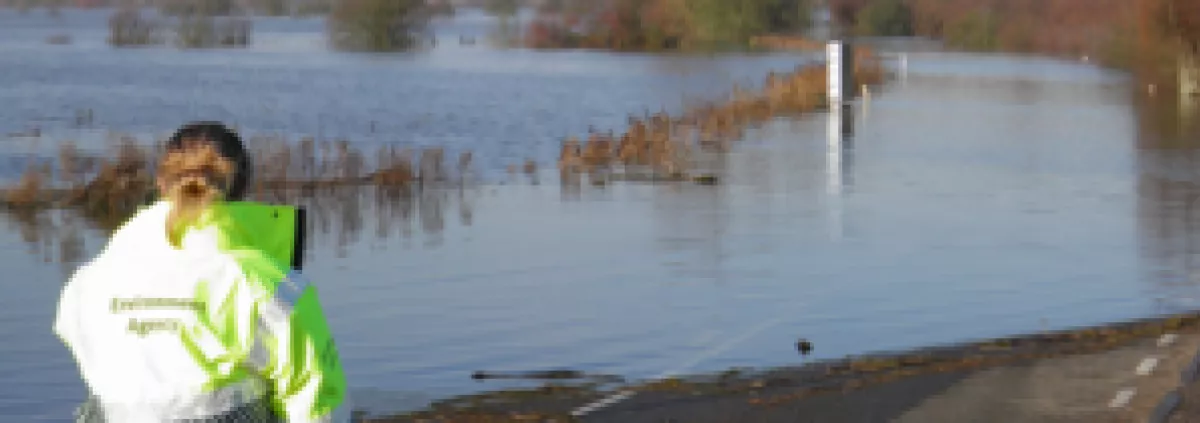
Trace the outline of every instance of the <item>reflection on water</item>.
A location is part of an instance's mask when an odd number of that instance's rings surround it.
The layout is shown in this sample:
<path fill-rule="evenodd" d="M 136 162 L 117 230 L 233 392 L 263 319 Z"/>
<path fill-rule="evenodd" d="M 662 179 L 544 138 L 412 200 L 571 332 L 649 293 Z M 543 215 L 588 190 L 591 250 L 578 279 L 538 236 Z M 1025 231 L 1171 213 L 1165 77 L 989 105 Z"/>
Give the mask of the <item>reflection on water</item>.
<path fill-rule="evenodd" d="M 433 189 L 417 190 L 401 187 L 378 187 L 323 189 L 306 192 L 298 189 L 272 190 L 257 194 L 252 200 L 304 207 L 308 212 L 307 229 L 312 246 L 319 248 L 307 251 L 306 262 L 321 260 L 320 255 L 331 251 L 337 258 L 346 258 L 350 246 L 369 240 L 372 251 L 384 249 L 395 236 L 407 241 L 419 237 L 423 247 L 434 248 L 443 244 L 442 234 L 449 218 L 464 227 L 472 226 L 473 208 L 479 194 L 478 187 L 465 187 L 458 189 Z M 65 275 L 102 245 L 106 232 L 104 222 L 89 222 L 84 215 L 71 210 L 24 211 L 10 210 L 5 215 L 27 245 L 29 253 L 48 263 L 59 263 Z M 365 239 L 363 232 L 372 228 L 373 239 Z M 368 221 L 374 222 L 370 227 L 364 223 Z"/>
<path fill-rule="evenodd" d="M 670 272 L 672 284 L 696 284 L 708 282 L 722 284 L 733 282 L 724 271 L 727 257 L 735 252 L 729 250 L 727 239 L 731 226 L 730 198 L 727 185 L 707 186 L 688 184 L 663 187 L 652 194 L 652 217 L 654 224 L 654 241 L 664 266 Z M 720 165 L 712 168 L 720 170 Z"/>
<path fill-rule="evenodd" d="M 827 170 L 826 177 L 831 210 L 829 212 L 832 221 L 829 226 L 831 230 L 831 238 L 835 241 L 841 240 L 845 233 L 843 197 L 850 194 L 853 188 L 853 143 L 854 109 L 852 105 L 847 104 L 835 108 L 830 112 L 827 126 L 828 142 L 826 155 L 827 163 Z"/>
<path fill-rule="evenodd" d="M 1200 166 L 1200 115 L 1192 104 L 1193 98 L 1177 102 L 1168 96 L 1164 98 L 1140 98 L 1142 105 L 1139 109 L 1138 146 L 1138 212 L 1143 256 L 1146 262 L 1146 278 L 1155 283 L 1154 293 L 1165 313 L 1200 308 Z"/>
<path fill-rule="evenodd" d="M 317 244 L 325 243 L 332 247 L 340 259 L 346 257 L 347 249 L 353 244 L 364 241 L 362 234 L 366 227 L 364 223 L 368 218 L 374 222 L 374 238 L 371 246 L 373 250 L 384 248 L 390 238 L 397 236 L 407 240 L 419 233 L 423 238 L 422 244 L 426 247 L 439 247 L 442 243 L 442 233 L 447 224 L 447 219 L 456 219 L 461 226 L 471 226 L 474 198 L 479 192 L 474 188 L 446 190 L 432 189 L 418 190 L 405 187 L 356 188 L 349 188 L 330 190 L 320 193 L 304 193 L 298 190 L 276 191 L 261 200 L 283 204 L 289 204 L 305 207 L 309 212 L 308 231 L 319 235 L 313 238 Z M 414 224 L 420 229 L 414 232 Z M 453 211 L 456 215 L 447 217 Z"/>
<path fill-rule="evenodd" d="M 84 259 L 86 228 L 80 224 L 80 218 L 73 213 L 57 211 L 41 212 L 13 211 L 6 215 L 9 219 L 10 226 L 14 226 L 28 246 L 28 253 L 47 263 L 57 263 L 65 274 Z"/>

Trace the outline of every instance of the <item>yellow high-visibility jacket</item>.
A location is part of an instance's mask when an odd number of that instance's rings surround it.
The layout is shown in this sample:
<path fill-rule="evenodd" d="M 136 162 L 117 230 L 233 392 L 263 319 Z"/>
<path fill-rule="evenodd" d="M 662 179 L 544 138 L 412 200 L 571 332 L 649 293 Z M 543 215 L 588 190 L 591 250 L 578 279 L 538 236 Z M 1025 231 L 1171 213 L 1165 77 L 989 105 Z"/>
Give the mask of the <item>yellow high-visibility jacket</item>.
<path fill-rule="evenodd" d="M 298 270 L 299 209 L 241 201 L 214 204 L 183 235 L 178 249 L 168 241 L 165 228 L 169 205 L 164 199 L 145 207 L 113 234 L 105 250 L 75 272 L 63 290 L 53 329 L 73 353 L 88 389 L 99 402 L 108 422 L 137 423 L 162 423 L 213 416 L 269 397 L 278 415 L 290 422 L 343 422 L 349 419 L 345 379 L 335 345 L 314 288 Z"/>

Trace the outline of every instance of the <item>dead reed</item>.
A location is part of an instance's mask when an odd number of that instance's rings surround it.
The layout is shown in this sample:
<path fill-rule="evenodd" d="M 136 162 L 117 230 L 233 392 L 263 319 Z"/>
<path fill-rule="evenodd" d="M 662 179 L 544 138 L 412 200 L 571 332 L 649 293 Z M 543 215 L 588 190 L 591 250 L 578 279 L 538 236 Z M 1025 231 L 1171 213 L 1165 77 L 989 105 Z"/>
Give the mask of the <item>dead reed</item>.
<path fill-rule="evenodd" d="M 803 37 L 780 35 L 764 35 L 752 37 L 749 42 L 751 47 L 773 50 L 817 51 L 822 51 L 826 45 L 822 42 Z"/>
<path fill-rule="evenodd" d="M 391 145 L 382 146 L 369 154 L 354 148 L 348 140 L 318 141 L 305 137 L 294 143 L 282 137 L 250 137 L 246 142 L 254 158 L 252 196 L 273 196 L 276 191 L 297 190 L 306 194 L 343 188 L 375 186 L 404 191 L 429 187 L 461 186 L 471 166 L 471 155 L 463 152 L 456 167 L 446 167 L 444 149 L 427 148 L 416 151 Z M 15 184 L 0 191 L 0 204 L 11 210 L 41 210 L 53 208 L 76 209 L 103 222 L 111 223 L 122 221 L 155 196 L 153 180 L 154 166 L 162 152 L 162 143 L 141 143 L 133 137 L 122 137 L 108 154 L 86 155 L 72 142 L 63 142 L 56 158 L 33 163 Z M 375 163 L 369 163 L 367 156 L 373 156 Z M 418 153 L 420 162 L 413 163 Z"/>
<path fill-rule="evenodd" d="M 651 180 L 711 179 L 711 175 L 692 174 L 695 154 L 700 153 L 723 153 L 729 151 L 731 142 L 741 138 L 746 128 L 777 117 L 810 112 L 826 106 L 826 71 L 825 66 L 806 66 L 785 74 L 769 74 L 760 92 L 751 92 L 735 86 L 729 98 L 720 103 L 711 102 L 688 108 L 680 117 L 671 117 L 665 111 L 641 116 L 630 116 L 628 128 L 622 134 L 601 133 L 591 129 L 585 140 L 569 137 L 563 141 L 558 163 L 563 179 L 573 178 L 582 173 L 593 175 L 607 175 L 619 166 L 623 171 L 622 177 L 629 178 L 648 173 Z M 884 78 L 884 70 L 874 54 L 865 48 L 857 48 L 854 74 L 861 85 L 879 84 Z"/>
<path fill-rule="evenodd" d="M 781 116 L 805 113 L 824 107 L 827 75 L 824 66 L 809 66 L 784 74 L 768 74 L 762 89 L 755 93 L 735 86 L 730 97 L 722 103 L 711 102 L 688 108 L 682 116 L 672 117 L 664 111 L 630 117 L 628 129 L 623 133 L 590 131 L 585 140 L 570 137 L 564 141 L 558 162 L 564 180 L 585 172 L 593 177 L 651 180 L 681 180 L 689 178 L 704 183 L 714 183 L 712 175 L 692 174 L 697 153 L 726 153 L 747 127 Z M 306 193 L 343 187 L 373 186 L 401 190 L 459 183 L 470 173 L 472 153 L 462 152 L 456 166 L 447 166 L 445 150 L 439 146 L 415 150 L 388 144 L 376 149 L 373 160 L 346 140 L 318 141 L 308 136 L 295 142 L 281 137 L 257 136 L 246 140 L 255 160 L 253 195 L 282 190 L 299 190 Z M 31 165 L 16 184 L 0 191 L 0 204 L 10 209 L 76 208 L 104 220 L 121 221 L 154 196 L 153 167 L 161 153 L 162 143 L 142 143 L 131 137 L 120 138 L 109 155 L 84 155 L 70 142 L 62 144 L 57 159 L 57 173 L 49 162 Z M 863 85 L 880 83 L 885 75 L 881 66 L 868 49 L 856 49 L 856 78 Z M 524 173 L 535 179 L 539 171 L 537 161 L 510 164 L 509 173 Z"/>

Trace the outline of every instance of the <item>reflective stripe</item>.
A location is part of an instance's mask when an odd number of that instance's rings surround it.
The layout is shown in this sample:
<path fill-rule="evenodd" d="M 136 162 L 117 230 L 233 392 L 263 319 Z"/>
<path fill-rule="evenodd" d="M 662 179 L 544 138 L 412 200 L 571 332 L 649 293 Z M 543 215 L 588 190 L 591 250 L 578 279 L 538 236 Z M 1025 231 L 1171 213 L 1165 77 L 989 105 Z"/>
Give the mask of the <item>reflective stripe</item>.
<path fill-rule="evenodd" d="M 293 422 L 331 422 L 329 413 L 344 403 L 346 387 L 337 352 L 316 296 L 315 286 L 298 270 L 292 270 L 273 285 L 274 294 L 258 305 L 262 327 L 266 329 L 260 338 L 267 342 L 271 358 L 267 377 L 274 383 L 274 391 L 280 395 L 278 402 L 286 411 L 280 411 Z M 316 412 L 326 415 L 317 419 Z M 344 414 L 350 410 L 340 410 Z"/>
<path fill-rule="evenodd" d="M 261 370 L 266 368 L 271 365 L 270 358 L 270 353 L 261 336 L 256 336 L 251 348 L 246 357 L 246 361 L 255 369 Z M 272 330 L 272 326 L 266 326 L 267 322 L 261 318 L 259 321 L 263 329 L 268 331 Z"/>
<path fill-rule="evenodd" d="M 284 277 L 277 286 L 275 290 L 274 297 L 278 305 L 282 308 L 290 312 L 295 306 L 301 296 L 310 284 L 309 279 L 298 270 L 292 270 L 289 274 Z"/>

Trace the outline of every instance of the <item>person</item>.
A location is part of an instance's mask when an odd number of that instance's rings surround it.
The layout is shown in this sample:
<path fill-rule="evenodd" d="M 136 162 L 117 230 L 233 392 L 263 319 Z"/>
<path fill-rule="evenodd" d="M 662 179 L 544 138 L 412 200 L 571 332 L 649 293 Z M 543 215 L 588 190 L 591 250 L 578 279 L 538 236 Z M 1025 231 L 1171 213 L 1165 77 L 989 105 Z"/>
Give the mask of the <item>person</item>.
<path fill-rule="evenodd" d="M 343 422 L 349 419 L 348 398 L 341 363 L 314 287 L 300 273 L 303 237 L 303 210 L 295 207 L 262 204 L 243 200 L 250 175 L 250 160 L 238 135 L 218 122 L 196 122 L 183 126 L 169 140 L 157 166 L 156 185 L 159 195 L 116 230 L 102 252 L 74 272 L 62 292 L 53 329 L 73 355 L 91 396 L 76 412 L 76 422 L 156 423 L 165 422 Z"/>

